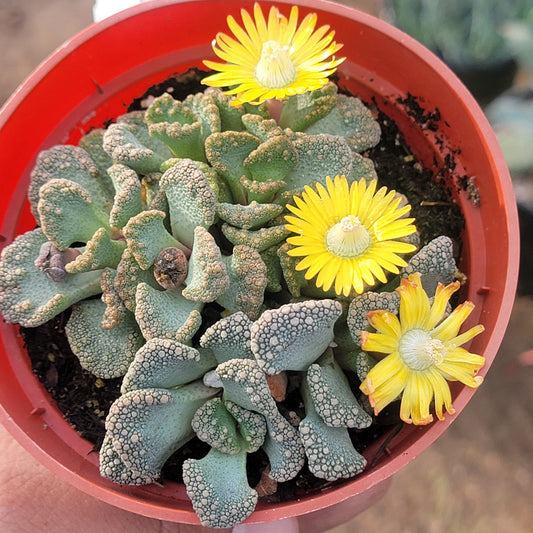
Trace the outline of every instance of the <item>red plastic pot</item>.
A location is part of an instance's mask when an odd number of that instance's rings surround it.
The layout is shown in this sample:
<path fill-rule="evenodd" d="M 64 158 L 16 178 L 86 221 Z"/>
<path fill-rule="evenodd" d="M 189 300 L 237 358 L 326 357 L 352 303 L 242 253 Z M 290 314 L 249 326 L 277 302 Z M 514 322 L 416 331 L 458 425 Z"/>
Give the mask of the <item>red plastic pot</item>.
<path fill-rule="evenodd" d="M 475 206 L 466 192 L 453 185 L 455 199 L 462 207 L 466 220 L 461 268 L 469 279 L 461 297 L 472 300 L 477 306 L 469 321 L 484 324 L 487 330 L 470 344 L 471 351 L 485 355 L 487 372 L 500 344 L 511 312 L 518 273 L 519 253 L 518 220 L 511 182 L 504 160 L 487 120 L 471 95 L 446 66 L 420 44 L 384 22 L 344 6 L 318 0 L 299 0 L 301 16 L 310 11 L 318 12 L 319 22 L 335 29 L 337 42 L 344 43 L 343 54 L 348 57 L 339 70 L 340 83 L 367 101 L 372 100 L 396 122 L 416 155 L 429 166 L 453 158 L 456 175 L 474 177 L 479 193 L 480 205 Z M 83 133 L 125 112 L 126 106 L 150 86 L 192 66 L 201 66 L 201 60 L 213 56 L 210 43 L 217 31 L 224 30 L 228 13 L 238 17 L 241 6 L 251 10 L 254 0 L 205 0 L 176 2 L 164 1 L 140 5 L 92 26 L 69 41 L 42 64 L 15 93 L 0 113 L 0 167 L 3 173 L 1 203 L 2 245 L 35 225 L 25 200 L 30 172 L 39 151 L 59 143 L 76 143 Z M 99 475 L 97 453 L 91 453 L 92 445 L 80 437 L 63 418 L 33 373 L 14 326 L 2 324 L 0 354 L 0 419 L 20 443 L 44 464 L 80 489 L 118 507 L 155 518 L 185 523 L 199 523 L 182 486 L 171 483 L 141 488 L 116 486 Z M 475 391 L 458 385 L 453 388 L 455 415 L 426 427 L 406 427 L 387 445 L 387 453 L 362 474 L 330 491 L 279 504 L 260 503 L 247 522 L 263 522 L 312 512 L 357 495 L 354 505 L 361 511 L 382 494 L 390 477 L 430 445 L 460 413 Z M 412 119 L 408 108 L 397 101 L 413 94 L 425 110 L 438 111 L 442 118 L 438 132 L 422 127 Z M 288 14 L 288 1 L 272 2 Z M 373 458 L 378 444 L 365 455 Z"/>

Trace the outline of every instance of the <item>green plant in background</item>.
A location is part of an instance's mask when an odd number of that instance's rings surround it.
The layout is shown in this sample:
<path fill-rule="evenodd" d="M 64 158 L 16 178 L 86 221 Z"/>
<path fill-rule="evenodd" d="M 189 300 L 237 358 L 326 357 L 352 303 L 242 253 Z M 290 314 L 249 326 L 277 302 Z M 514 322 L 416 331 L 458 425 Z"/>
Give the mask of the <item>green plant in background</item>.
<path fill-rule="evenodd" d="M 531 2 L 527 0 L 511 0 L 507 2 L 500 2 L 496 0 L 388 0 L 384 15 L 391 22 L 419 41 L 443 59 L 470 90 L 480 105 L 486 106 L 495 98 L 512 86 L 517 70 L 517 61 L 514 50 L 503 32 L 503 27 L 511 21 L 521 21 L 526 19 L 531 9 Z"/>
<path fill-rule="evenodd" d="M 508 19 L 501 29 L 503 35 L 507 42 L 508 46 L 512 52 L 518 59 L 521 65 L 533 76 L 533 5 L 529 2 L 524 1 L 523 6 L 517 13 L 517 15 Z"/>
<path fill-rule="evenodd" d="M 441 56 L 448 64 L 462 68 L 474 65 L 498 63 L 513 57 L 514 53 L 501 31 L 504 24 L 512 20 L 523 20 L 531 8 L 531 2 L 527 0 L 511 0 L 504 2 L 496 0 L 389 0 L 387 4 L 392 22 L 401 29 Z"/>
<path fill-rule="evenodd" d="M 268 476 L 274 484 L 295 478 L 306 462 L 314 476 L 330 481 L 358 475 L 367 463 L 353 443 L 349 430 L 370 427 L 381 408 L 403 394 L 408 407 L 401 412 L 403 420 L 421 425 L 430 423 L 429 405 L 434 399 L 437 418 L 454 411 L 445 380 L 457 380 L 476 388 L 482 381 L 474 378 L 484 359 L 457 346 L 481 331 L 480 326 L 458 336 L 468 301 L 446 319 L 448 297 L 458 286 L 451 239 L 441 235 L 416 251 L 419 239 L 406 197 L 380 186 L 373 162 L 362 154 L 380 141 L 380 126 L 357 97 L 341 95 L 327 77 L 340 61 L 329 57 L 339 49 L 327 27 L 315 28 L 316 16 L 310 15 L 297 25 L 298 8 L 293 8 L 288 20 L 272 7 L 267 21 L 256 4 L 253 17 L 242 11 L 246 31 L 231 17 L 227 20 L 237 40 L 219 33 L 214 51 L 233 65 L 209 63 L 220 72 L 203 81 L 240 88 L 234 96 L 214 87 L 179 101 L 166 94 L 154 99 L 146 110 L 126 113 L 104 130 L 93 130 L 75 146 L 55 146 L 39 154 L 27 195 L 39 227 L 18 237 L 4 249 L 0 262 L 0 308 L 6 321 L 35 328 L 68 308 L 72 310 L 65 329 L 71 347 L 83 367 L 102 379 L 123 377 L 121 392 L 107 415 L 100 465 L 102 475 L 119 484 L 143 485 L 157 481 L 168 458 L 195 436 L 211 446 L 207 456 L 185 460 L 182 475 L 193 506 L 204 526 L 228 528 L 242 521 L 254 510 L 258 496 L 247 477 L 247 457 L 261 448 L 269 462 Z M 302 417 L 282 403 L 290 392 L 305 409 Z M 414 296 L 402 298 L 407 285 Z M 386 375 L 392 359 L 395 373 Z M 425 289 L 435 300 L 431 307 Z"/>
<path fill-rule="evenodd" d="M 486 114 L 495 132 L 505 157 L 506 162 L 514 179 L 518 179 L 522 176 L 526 176 L 533 171 L 533 155 L 531 151 L 531 145 L 533 138 L 533 98 L 531 93 L 526 93 L 505 94 L 492 102 L 486 109 Z"/>
<path fill-rule="evenodd" d="M 517 59 L 527 78 L 528 82 L 523 83 L 521 89 L 503 95 L 492 103 L 486 110 L 487 116 L 495 131 L 505 156 L 508 165 L 513 177 L 519 177 L 533 171 L 533 155 L 530 148 L 533 137 L 533 4 L 528 9 L 524 9 L 521 17 L 510 20 L 504 24 L 501 30 L 509 48 Z"/>
<path fill-rule="evenodd" d="M 384 17 L 426 46 L 438 55 L 455 71 L 486 111 L 488 117 L 495 130 L 512 174 L 516 175 L 529 172 L 533 167 L 533 159 L 529 148 L 533 134 L 533 106 L 529 95 L 502 94 L 512 86 L 518 64 L 533 77 L 533 3 L 529 0 L 511 0 L 504 2 L 497 0 L 387 0 Z"/>

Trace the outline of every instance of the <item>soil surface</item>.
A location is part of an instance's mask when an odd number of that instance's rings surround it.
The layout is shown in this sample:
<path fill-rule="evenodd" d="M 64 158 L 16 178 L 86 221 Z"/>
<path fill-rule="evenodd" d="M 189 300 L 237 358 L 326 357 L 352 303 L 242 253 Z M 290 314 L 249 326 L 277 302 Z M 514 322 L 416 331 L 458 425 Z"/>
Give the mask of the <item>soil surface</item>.
<path fill-rule="evenodd" d="M 533 411 L 531 407 L 533 400 L 533 357 L 531 353 L 533 346 L 533 302 L 530 291 L 522 290 L 516 299 L 509 328 L 499 353 L 481 388 L 454 423 L 436 443 L 394 477 L 392 485 L 382 500 L 347 523 L 327 531 L 334 533 L 375 530 L 385 533 L 403 531 L 407 533 L 489 533 L 496 532 L 530 533 L 533 520 L 531 496 L 533 492 Z M 0 58 L 0 103 L 4 102 L 20 82 L 55 48 L 91 22 L 92 0 L 46 0 L 26 0 L 22 3 L 14 0 L 0 0 L 0 42 L 3 52 Z M 343 3 L 376 13 L 379 2 L 347 0 Z M 520 287 L 529 285 L 523 274 Z M 108 529 L 109 533 L 123 531 Z M 524 239 L 523 246 L 528 246 L 528 241 Z"/>

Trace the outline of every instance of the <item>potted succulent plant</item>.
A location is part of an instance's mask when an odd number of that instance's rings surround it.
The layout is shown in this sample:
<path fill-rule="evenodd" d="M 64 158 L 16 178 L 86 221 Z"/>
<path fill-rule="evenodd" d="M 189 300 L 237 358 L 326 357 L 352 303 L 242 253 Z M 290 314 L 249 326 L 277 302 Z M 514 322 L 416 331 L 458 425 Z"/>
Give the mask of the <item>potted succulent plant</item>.
<path fill-rule="evenodd" d="M 2 421 L 31 452 L 78 487 L 122 508 L 166 520 L 228 528 L 242 521 L 265 521 L 303 514 L 359 494 L 361 505 L 369 504 L 392 475 L 439 436 L 468 401 L 494 357 L 509 317 L 517 278 L 517 219 L 509 177 L 495 139 L 476 103 L 454 76 L 430 52 L 387 24 L 346 7 L 314 0 L 296 7 L 280 1 L 261 6 L 248 1 L 217 2 L 201 0 L 139 6 L 86 29 L 42 65 L 1 111 L 2 166 L 7 177 L 3 208 L 0 308 L 3 312 L 0 390 Z M 84 367 L 101 380 L 121 379 L 120 393 L 105 416 L 105 437 L 99 453 L 69 425 L 32 372 L 16 326 L 37 327 L 69 309 L 65 330 L 71 348 Z M 465 221 L 458 257 L 451 237 L 444 234 L 425 239 L 408 203 L 436 182 L 448 194 L 446 202 L 426 200 L 425 208 L 459 206 Z M 393 122 L 400 128 L 395 143 L 406 147 L 403 159 L 425 178 L 422 192 L 378 185 L 380 171 L 369 156 L 379 150 L 381 127 Z M 305 470 L 329 484 L 327 490 L 300 492 L 286 502 L 258 500 L 259 476 L 281 486 Z M 214 70 L 202 83 L 211 87 L 178 97 L 175 86 L 153 98 L 145 91 L 193 67 Z M 194 438 L 205 447 L 179 459 L 183 483 L 160 479 L 165 462 Z M 386 414 L 388 429 L 357 450 L 357 436 Z M 39 118 L 28 137 L 28 120 L 38 112 Z M 253 475 L 246 471 L 253 455 L 257 464 Z M 126 108 L 144 94 L 136 111 Z M 106 61 L 94 60 L 105 49 Z"/>

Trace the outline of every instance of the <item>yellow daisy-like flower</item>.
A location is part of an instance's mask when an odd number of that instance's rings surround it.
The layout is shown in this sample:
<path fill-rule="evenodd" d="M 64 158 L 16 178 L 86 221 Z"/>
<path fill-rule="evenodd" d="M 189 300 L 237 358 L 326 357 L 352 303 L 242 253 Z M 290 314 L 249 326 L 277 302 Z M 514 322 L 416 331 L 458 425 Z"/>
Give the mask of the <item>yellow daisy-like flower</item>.
<path fill-rule="evenodd" d="M 256 3 L 254 7 L 254 21 L 246 10 L 240 10 L 244 28 L 239 25 L 231 15 L 227 19 L 228 25 L 236 38 L 221 33 L 217 34 L 213 47 L 217 56 L 227 63 L 221 63 L 205 60 L 204 65 L 218 72 L 202 80 L 204 84 L 216 87 L 231 87 L 227 94 L 238 95 L 232 105 L 239 105 L 246 102 L 257 104 L 269 99 L 283 99 L 288 96 L 318 89 L 326 83 L 328 78 L 345 58 L 336 59 L 333 55 L 343 46 L 333 41 L 334 31 L 328 32 L 330 26 L 323 26 L 315 30 L 317 15 L 313 13 L 306 16 L 298 27 L 298 7 L 292 7 L 289 19 L 279 13 L 277 7 L 272 7 L 266 21 L 260 6 Z"/>
<path fill-rule="evenodd" d="M 432 305 L 422 286 L 419 272 L 401 280 L 401 285 L 398 289 L 401 298 L 399 316 L 383 310 L 368 312 L 368 319 L 371 326 L 376 329 L 376 333 L 362 332 L 362 348 L 367 351 L 388 354 L 370 370 L 360 387 L 363 392 L 367 394 L 376 414 L 401 395 L 400 417 L 405 422 L 423 426 L 434 420 L 429 411 L 432 400 L 438 419 L 443 420 L 443 406 L 450 415 L 454 413 L 448 381 L 459 381 L 475 389 L 483 382 L 482 377 L 476 375 L 485 362 L 482 356 L 468 352 L 460 347 L 485 329 L 480 324 L 459 335 L 459 330 L 474 308 L 473 302 L 467 301 L 459 305 L 443 320 L 450 297 L 459 287 L 459 281 L 445 286 L 439 283 Z"/>
<path fill-rule="evenodd" d="M 394 190 L 388 191 L 384 186 L 376 192 L 377 182 L 373 179 L 368 185 L 364 179 L 349 185 L 345 176 L 336 176 L 334 182 L 328 175 L 325 187 L 319 183 L 315 190 L 306 185 L 301 198 L 295 196 L 293 200 L 296 206 L 290 205 L 286 207 L 296 216 L 286 215 L 287 229 L 297 234 L 286 240 L 295 247 L 288 251 L 289 255 L 303 258 L 296 266 L 296 270 L 305 270 L 305 279 L 315 278 L 316 286 L 327 292 L 333 285 L 337 294 L 347 296 L 353 291 L 362 293 L 366 285 L 371 286 L 378 280 L 383 283 L 388 282 L 384 270 L 397 274 L 400 266 L 406 266 L 405 261 L 398 255 L 415 251 L 415 245 L 397 240 L 416 231 L 412 218 L 404 218 L 410 210 L 410 205 L 400 206 L 401 200 Z"/>

